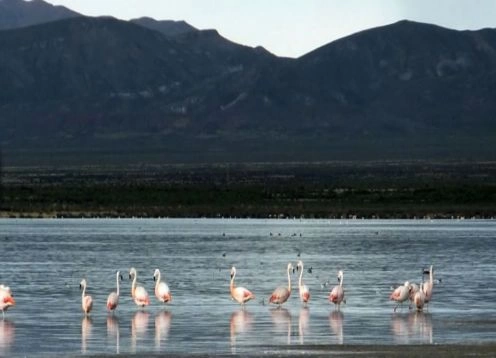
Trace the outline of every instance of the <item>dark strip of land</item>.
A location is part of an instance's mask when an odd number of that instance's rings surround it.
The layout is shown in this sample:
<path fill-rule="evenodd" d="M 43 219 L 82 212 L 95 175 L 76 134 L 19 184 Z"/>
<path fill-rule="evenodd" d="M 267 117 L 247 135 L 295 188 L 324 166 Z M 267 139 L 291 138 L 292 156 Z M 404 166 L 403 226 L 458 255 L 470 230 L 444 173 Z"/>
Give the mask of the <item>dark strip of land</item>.
<path fill-rule="evenodd" d="M 345 162 L 339 163 L 243 164 L 147 166 L 126 167 L 28 168 L 3 168 L 0 213 L 0 217 L 235 217 L 376 218 L 489 218 L 496 217 L 496 163 L 374 162 Z"/>

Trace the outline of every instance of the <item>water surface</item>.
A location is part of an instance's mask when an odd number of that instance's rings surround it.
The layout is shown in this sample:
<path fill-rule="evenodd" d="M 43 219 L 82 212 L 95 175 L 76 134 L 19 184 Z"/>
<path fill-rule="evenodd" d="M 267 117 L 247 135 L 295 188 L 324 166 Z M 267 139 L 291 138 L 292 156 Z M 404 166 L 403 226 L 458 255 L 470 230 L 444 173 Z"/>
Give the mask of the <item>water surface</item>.
<path fill-rule="evenodd" d="M 155 352 L 172 353 L 244 353 L 293 351 L 301 346 L 329 344 L 402 344 L 487 343 L 496 341 L 496 287 L 493 282 L 496 275 L 496 221 L 354 220 L 115 219 L 45 220 L 0 220 L 0 282 L 12 287 L 17 304 L 0 323 L 0 356 L 28 356 L 62 354 Z M 443 280 L 435 285 L 433 300 L 425 312 L 410 312 L 406 306 L 394 314 L 393 303 L 387 300 L 392 287 L 405 281 L 420 282 L 422 268 L 434 264 L 435 276 Z M 297 274 L 292 275 L 294 290 L 288 302 L 280 310 L 268 305 L 266 301 L 275 287 L 287 284 L 286 267 L 288 262 L 296 263 L 299 258 L 305 262 L 304 282 L 310 287 L 312 297 L 308 308 L 301 307 L 297 291 Z M 257 297 L 242 310 L 229 296 L 229 278 L 231 265 L 237 266 L 237 284 L 253 291 Z M 131 300 L 128 274 L 131 266 L 138 270 L 138 280 L 149 292 L 152 304 L 144 309 L 137 308 Z M 172 290 L 173 302 L 166 306 L 158 303 L 153 295 L 153 271 L 158 267 Z M 337 284 L 336 273 L 343 269 L 347 303 L 338 311 L 328 303 L 327 296 L 333 285 Z M 106 297 L 115 287 L 115 270 L 122 270 L 121 299 L 116 315 L 109 315 L 105 308 Z M 88 293 L 93 296 L 94 308 L 89 318 L 82 316 L 79 282 L 83 278 L 88 279 Z"/>

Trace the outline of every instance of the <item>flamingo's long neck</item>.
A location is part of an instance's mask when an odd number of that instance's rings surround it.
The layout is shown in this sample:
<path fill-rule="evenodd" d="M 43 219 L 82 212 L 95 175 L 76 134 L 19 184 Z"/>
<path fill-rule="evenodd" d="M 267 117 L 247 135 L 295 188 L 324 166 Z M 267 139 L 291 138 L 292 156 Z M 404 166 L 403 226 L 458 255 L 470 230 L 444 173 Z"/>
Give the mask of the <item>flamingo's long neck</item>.
<path fill-rule="evenodd" d="M 232 276 L 230 283 L 230 291 L 232 292 L 234 289 L 235 288 L 234 281 L 236 274 L 235 272 Z"/>
<path fill-rule="evenodd" d="M 159 272 L 158 271 L 155 285 L 156 290 L 158 288 L 161 278 L 161 273 Z"/>
<path fill-rule="evenodd" d="M 119 277 L 120 273 L 118 271 L 116 275 L 116 279 L 117 293 L 116 291 L 117 295 L 118 297 L 120 293 Z"/>
<path fill-rule="evenodd" d="M 431 265 L 429 272 L 429 280 L 432 286 L 433 284 L 433 268 Z"/>
<path fill-rule="evenodd" d="M 135 291 L 136 285 L 136 281 L 137 277 L 136 279 L 137 274 L 135 271 L 133 274 L 133 278 L 131 290 L 132 297 L 134 298 Z"/>
<path fill-rule="evenodd" d="M 288 291 L 291 292 L 291 285 L 290 272 L 291 268 L 289 266 L 287 271 L 288 279 Z"/>
<path fill-rule="evenodd" d="M 303 263 L 301 266 L 301 270 L 299 278 L 299 288 L 301 288 L 302 284 L 303 267 Z"/>
<path fill-rule="evenodd" d="M 84 283 L 83 288 L 82 295 L 82 299 L 84 299 L 85 295 L 86 287 L 86 283 Z"/>
<path fill-rule="evenodd" d="M 344 275 L 340 275 L 340 285 L 342 288 L 344 277 Z"/>

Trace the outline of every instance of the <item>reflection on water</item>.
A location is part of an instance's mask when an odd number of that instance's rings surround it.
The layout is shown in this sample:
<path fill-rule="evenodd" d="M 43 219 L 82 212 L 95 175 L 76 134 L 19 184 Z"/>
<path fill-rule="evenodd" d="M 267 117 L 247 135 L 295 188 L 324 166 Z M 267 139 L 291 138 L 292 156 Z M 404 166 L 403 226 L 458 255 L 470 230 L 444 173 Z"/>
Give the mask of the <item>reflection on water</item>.
<path fill-rule="evenodd" d="M 14 323 L 6 319 L 0 319 L 0 357 L 9 352 L 10 348 L 14 342 L 15 338 L 15 327 Z"/>
<path fill-rule="evenodd" d="M 115 340 L 115 353 L 118 354 L 120 353 L 120 338 L 119 319 L 113 314 L 107 316 L 107 337 L 110 342 L 114 342 Z"/>
<path fill-rule="evenodd" d="M 344 315 L 342 311 L 338 310 L 333 310 L 329 315 L 329 324 L 332 332 L 336 337 L 336 343 L 339 344 L 344 344 L 343 325 Z"/>
<path fill-rule="evenodd" d="M 172 316 L 171 312 L 165 311 L 161 311 L 156 314 L 155 319 L 155 348 L 159 350 L 161 347 L 162 343 L 166 341 L 168 337 L 170 329 Z"/>
<path fill-rule="evenodd" d="M 408 313 L 393 313 L 391 320 L 391 327 L 395 338 L 395 342 L 401 344 L 421 343 L 428 344 L 433 344 L 433 331 L 431 315 L 432 314 L 424 312 L 413 311 Z"/>
<path fill-rule="evenodd" d="M 253 320 L 253 315 L 244 309 L 240 309 L 240 310 L 232 313 L 230 320 L 230 335 L 231 351 L 234 355 L 236 352 L 236 339 L 238 335 L 243 334 L 247 332 L 251 329 L 251 325 Z"/>
<path fill-rule="evenodd" d="M 308 325 L 310 313 L 310 309 L 306 306 L 301 308 L 300 308 L 298 325 L 298 329 L 300 341 L 300 344 L 304 344 L 304 338 L 307 333 L 308 329 Z"/>
<path fill-rule="evenodd" d="M 273 323 L 274 329 L 274 334 L 283 336 L 282 335 L 286 334 L 287 338 L 287 345 L 291 344 L 291 330 L 292 318 L 290 313 L 287 309 L 282 307 L 270 309 L 271 317 Z"/>
<path fill-rule="evenodd" d="M 2 219 L 0 223 L 2 277 L 8 278 L 15 293 L 17 304 L 0 323 L 0 356 L 42 356 L 88 354 L 166 352 L 185 354 L 189 353 L 253 355 L 267 347 L 294 345 L 291 350 L 304 350 L 306 346 L 328 344 L 409 344 L 481 343 L 494 342 L 494 331 L 490 329 L 496 320 L 495 291 L 491 283 L 496 275 L 496 221 L 358 220 L 125 220 L 18 220 Z M 129 296 L 130 281 L 122 282 L 123 297 L 117 312 L 109 316 L 105 307 L 109 279 L 118 269 L 126 273 L 133 265 L 143 274 L 139 281 L 149 292 L 153 292 L 152 271 L 158 266 L 170 273 L 170 285 L 177 299 L 168 312 L 154 300 L 146 310 L 138 310 Z M 273 291 L 273 275 L 288 263 L 297 261 L 299 253 L 313 272 L 306 274 L 305 283 L 314 293 L 307 309 L 302 308 L 297 295 L 293 295 L 282 309 L 271 309 L 261 300 Z M 392 285 L 405 281 L 420 282 L 422 269 L 435 264 L 441 283 L 435 283 L 434 295 L 427 312 L 410 312 L 407 307 L 392 315 L 393 303 L 388 300 Z M 259 297 L 247 306 L 249 313 L 225 302 L 229 286 L 229 271 L 232 265 L 243 267 L 243 281 Z M 345 267 L 350 297 L 344 313 L 336 311 L 328 304 L 326 283 L 334 278 L 336 267 Z M 83 276 L 91 280 L 94 305 L 91 317 L 81 320 L 79 281 Z M 32 305 L 32 292 L 37 292 L 38 305 Z M 56 311 L 47 311 L 42 307 L 57 307 Z"/>
<path fill-rule="evenodd" d="M 81 352 L 85 354 L 88 350 L 88 340 L 90 340 L 92 335 L 92 327 L 93 323 L 91 318 L 89 316 L 85 316 L 82 320 L 81 325 Z"/>
<path fill-rule="evenodd" d="M 150 314 L 145 311 L 138 311 L 133 314 L 131 325 L 131 344 L 132 352 L 136 352 L 137 344 L 138 340 L 146 338 L 146 334 L 148 329 L 148 323 Z"/>

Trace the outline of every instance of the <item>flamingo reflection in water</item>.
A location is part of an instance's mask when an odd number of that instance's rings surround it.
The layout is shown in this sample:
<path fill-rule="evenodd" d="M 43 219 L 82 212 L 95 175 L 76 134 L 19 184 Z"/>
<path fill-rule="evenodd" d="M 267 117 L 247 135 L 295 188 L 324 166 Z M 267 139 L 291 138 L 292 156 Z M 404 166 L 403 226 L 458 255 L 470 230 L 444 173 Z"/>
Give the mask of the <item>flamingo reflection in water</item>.
<path fill-rule="evenodd" d="M 9 351 L 11 347 L 15 340 L 15 327 L 14 323 L 8 320 L 2 319 L 0 321 L 0 356 L 8 356 Z"/>
<path fill-rule="evenodd" d="M 168 337 L 170 329 L 171 324 L 172 316 L 171 312 L 167 311 L 162 311 L 157 313 L 155 317 L 155 346 L 157 349 L 161 348 L 161 343 L 166 341 Z"/>
<path fill-rule="evenodd" d="M 238 335 L 248 332 L 251 328 L 252 323 L 253 319 L 253 315 L 245 310 L 244 307 L 240 310 L 232 313 L 230 320 L 230 331 L 231 353 L 236 355 L 236 339 Z"/>
<path fill-rule="evenodd" d="M 88 344 L 88 340 L 91 339 L 92 333 L 92 327 L 93 323 L 91 318 L 89 316 L 85 315 L 81 323 L 81 353 L 85 354 L 87 351 Z"/>
<path fill-rule="evenodd" d="M 108 340 L 115 340 L 116 348 L 116 354 L 120 354 L 120 335 L 119 322 L 118 318 L 114 315 L 113 314 L 107 316 L 107 336 Z"/>
<path fill-rule="evenodd" d="M 433 333 L 432 322 L 430 313 L 420 311 L 416 311 L 405 314 L 393 314 L 391 322 L 391 327 L 396 343 L 403 344 L 412 344 L 416 343 L 429 344 L 433 344 Z"/>
<path fill-rule="evenodd" d="M 329 318 L 329 323 L 332 333 L 336 336 L 337 340 L 337 343 L 342 345 L 344 343 L 343 326 L 344 314 L 341 312 L 343 311 L 335 310 L 330 313 Z"/>
<path fill-rule="evenodd" d="M 291 315 L 287 309 L 281 307 L 270 309 L 272 321 L 275 327 L 275 333 L 287 333 L 287 344 L 290 345 L 291 343 L 291 325 L 292 319 Z"/>
<path fill-rule="evenodd" d="M 300 340 L 300 344 L 304 344 L 304 338 L 307 333 L 308 329 L 308 325 L 309 321 L 310 311 L 308 307 L 301 307 L 299 315 L 298 328 Z"/>
<path fill-rule="evenodd" d="M 138 339 L 141 339 L 145 337 L 148 330 L 149 313 L 144 311 L 136 311 L 132 318 L 131 325 L 131 344 L 133 352 L 136 352 L 136 347 Z"/>

